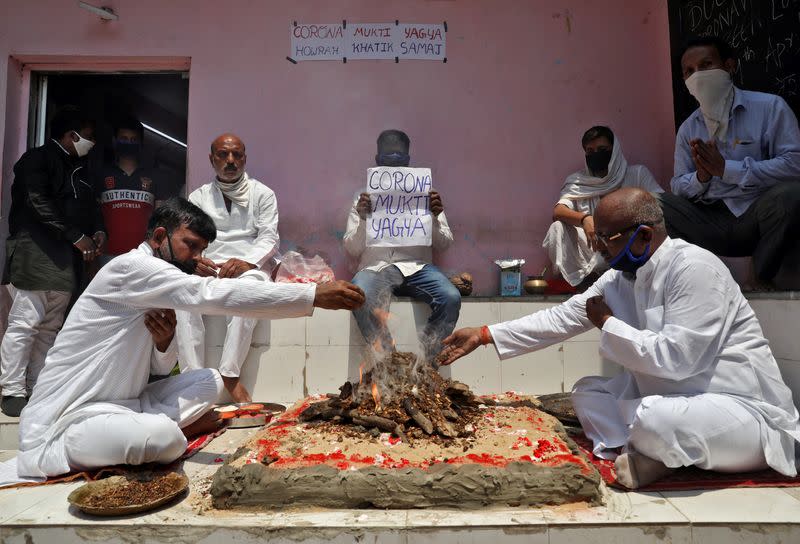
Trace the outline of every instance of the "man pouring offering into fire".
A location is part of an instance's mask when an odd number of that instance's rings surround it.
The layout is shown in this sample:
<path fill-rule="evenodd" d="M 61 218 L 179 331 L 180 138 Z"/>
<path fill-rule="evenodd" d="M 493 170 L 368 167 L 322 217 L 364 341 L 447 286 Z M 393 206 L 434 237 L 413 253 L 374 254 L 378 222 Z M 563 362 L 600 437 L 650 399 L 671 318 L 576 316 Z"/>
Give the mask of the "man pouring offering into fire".
<path fill-rule="evenodd" d="M 596 327 L 601 330 L 600 355 L 625 367 L 615 378 L 585 377 L 575 384 L 572 397 L 575 410 L 596 456 L 615 460 L 618 482 L 635 489 L 659 479 L 677 467 L 688 466 L 723 472 L 748 472 L 770 467 L 784 475 L 796 476 L 795 442 L 800 440 L 797 410 L 754 313 L 724 264 L 710 252 L 666 234 L 663 216 L 655 198 L 645 191 L 628 187 L 603 197 L 595 212 L 595 225 L 601 253 L 611 268 L 584 293 L 574 296 L 562 304 L 516 320 L 494 325 L 457 330 L 443 341 L 446 347 L 440 357 L 441 364 L 450 364 L 482 345 L 493 344 L 501 360 L 541 349 Z"/>

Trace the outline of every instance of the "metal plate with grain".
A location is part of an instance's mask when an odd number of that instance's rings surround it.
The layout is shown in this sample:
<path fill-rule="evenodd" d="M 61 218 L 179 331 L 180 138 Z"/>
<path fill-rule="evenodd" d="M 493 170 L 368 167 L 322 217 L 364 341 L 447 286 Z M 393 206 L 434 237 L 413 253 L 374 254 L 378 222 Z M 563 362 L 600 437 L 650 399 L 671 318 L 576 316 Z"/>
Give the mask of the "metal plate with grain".
<path fill-rule="evenodd" d="M 87 514 L 99 516 L 118 516 L 134 514 L 153 510 L 171 501 L 188 489 L 189 481 L 186 475 L 173 472 L 167 473 L 154 473 L 150 472 L 123 476 L 115 476 L 87 483 L 70 493 L 67 499 L 69 503 Z M 144 501 L 139 501 L 135 504 L 129 504 L 110 506 L 97 505 L 97 499 L 101 500 L 105 496 L 110 496 L 126 486 L 132 481 L 141 482 L 149 482 L 163 479 L 162 484 L 165 488 L 154 496 Z"/>

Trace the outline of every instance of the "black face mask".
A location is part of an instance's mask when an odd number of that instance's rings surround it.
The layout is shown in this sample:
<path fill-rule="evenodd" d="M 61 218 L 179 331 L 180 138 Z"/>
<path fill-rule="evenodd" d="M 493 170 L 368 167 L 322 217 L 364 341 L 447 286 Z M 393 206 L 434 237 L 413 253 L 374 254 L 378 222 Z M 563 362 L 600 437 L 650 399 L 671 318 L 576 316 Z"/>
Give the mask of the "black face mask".
<path fill-rule="evenodd" d="M 591 152 L 586 154 L 586 163 L 592 173 L 599 172 L 607 170 L 609 164 L 611 159 L 612 151 L 610 150 L 597 150 L 599 151 Z"/>
<path fill-rule="evenodd" d="M 376 163 L 378 166 L 401 167 L 407 167 L 410 162 L 410 154 L 403 152 L 393 152 L 389 153 L 385 153 L 376 155 Z"/>
<path fill-rule="evenodd" d="M 174 252 L 171 245 L 171 238 L 170 234 L 167 234 L 167 239 L 170 255 L 169 259 L 162 254 L 160 247 L 156 248 L 156 251 L 161 259 L 174 266 L 187 274 L 191 275 L 195 273 L 197 262 L 193 259 L 186 261 L 181 261 L 174 258 Z"/>
<path fill-rule="evenodd" d="M 136 142 L 130 142 L 116 141 L 114 147 L 116 152 L 118 156 L 123 157 L 130 157 L 137 158 L 140 156 L 142 147 L 140 143 Z"/>

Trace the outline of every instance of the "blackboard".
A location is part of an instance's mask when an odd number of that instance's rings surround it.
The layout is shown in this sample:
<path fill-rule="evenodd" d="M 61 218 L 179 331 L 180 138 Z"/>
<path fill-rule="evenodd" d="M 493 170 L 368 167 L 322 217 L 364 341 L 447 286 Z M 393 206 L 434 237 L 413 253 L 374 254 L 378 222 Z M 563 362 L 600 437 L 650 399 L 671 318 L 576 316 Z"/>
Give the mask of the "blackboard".
<path fill-rule="evenodd" d="M 697 108 L 697 103 L 688 92 L 683 81 L 678 56 L 687 39 L 694 36 L 716 35 L 727 41 L 734 49 L 738 58 L 738 68 L 733 78 L 736 87 L 780 95 L 787 101 L 796 115 L 800 116 L 800 0 L 668 0 L 671 45 L 674 105 L 676 128 Z"/>

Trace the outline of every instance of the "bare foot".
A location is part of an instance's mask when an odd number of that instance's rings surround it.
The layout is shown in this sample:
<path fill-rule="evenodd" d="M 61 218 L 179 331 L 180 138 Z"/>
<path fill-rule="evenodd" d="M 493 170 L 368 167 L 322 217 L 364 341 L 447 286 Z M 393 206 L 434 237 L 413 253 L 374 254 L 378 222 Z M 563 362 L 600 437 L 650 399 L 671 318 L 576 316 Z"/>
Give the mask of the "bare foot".
<path fill-rule="evenodd" d="M 189 439 L 199 436 L 216 432 L 222 428 L 225 424 L 224 420 L 219 419 L 219 413 L 213 410 L 210 410 L 194 422 L 183 428 L 182 430 L 186 438 Z"/>
<path fill-rule="evenodd" d="M 635 452 L 629 452 L 619 455 L 615 462 L 615 469 L 617 477 L 617 482 L 630 489 L 637 489 L 661 479 L 676 469 L 667 467 L 661 462 Z"/>
<path fill-rule="evenodd" d="M 230 377 L 222 376 L 223 382 L 226 389 L 235 403 L 249 403 L 253 401 L 249 392 L 240 381 L 239 377 Z"/>

